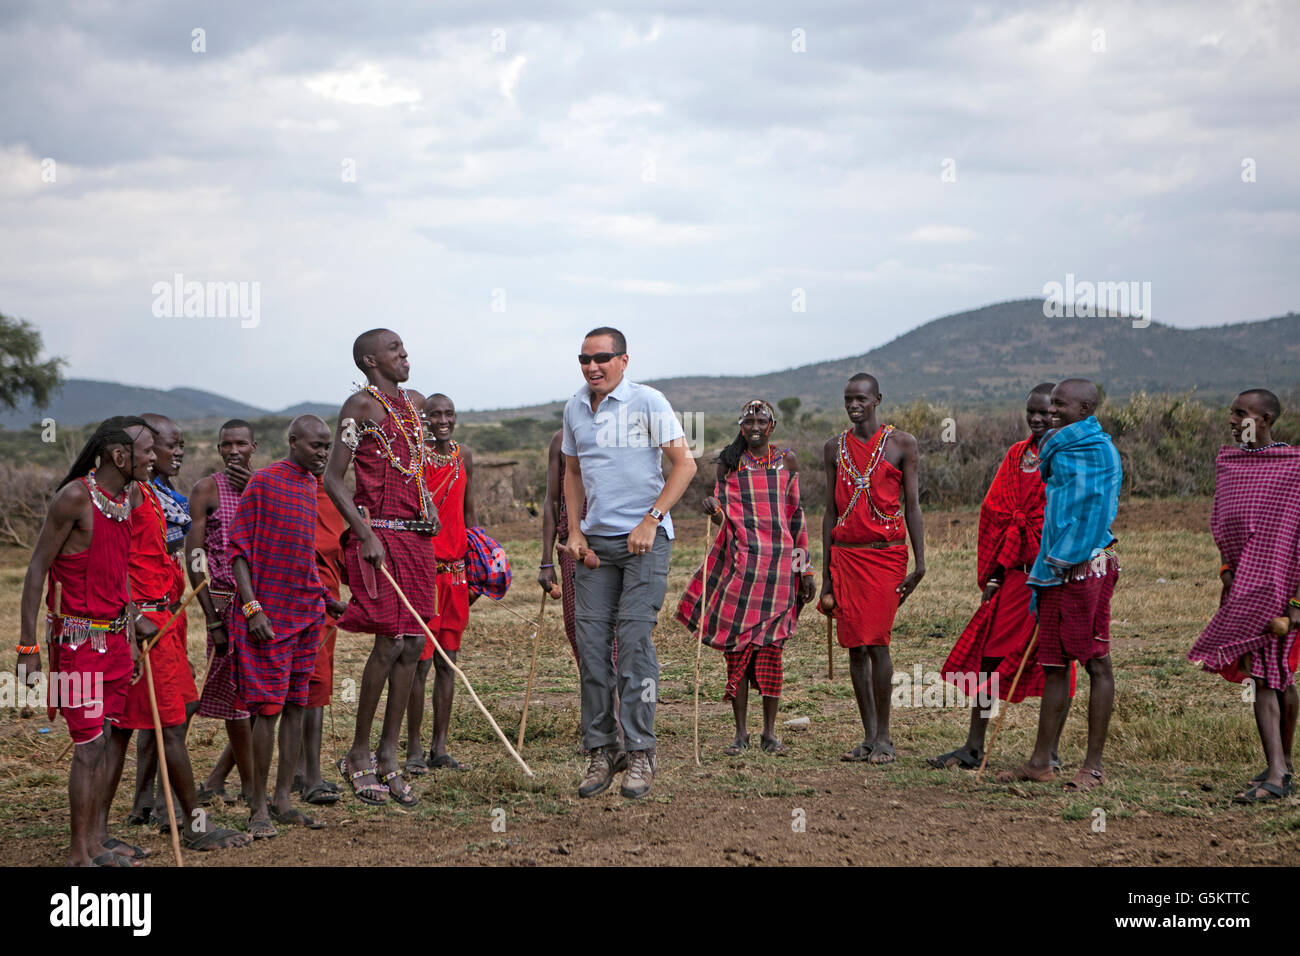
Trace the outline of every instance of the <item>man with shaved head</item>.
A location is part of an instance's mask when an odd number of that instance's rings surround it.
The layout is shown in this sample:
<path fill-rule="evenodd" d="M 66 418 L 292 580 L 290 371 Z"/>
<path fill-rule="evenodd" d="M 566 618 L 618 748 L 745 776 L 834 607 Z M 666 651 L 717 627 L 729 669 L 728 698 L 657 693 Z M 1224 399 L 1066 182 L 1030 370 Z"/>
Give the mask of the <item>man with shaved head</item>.
<path fill-rule="evenodd" d="M 440 529 L 437 507 L 427 486 L 425 434 L 420 413 L 425 397 L 400 385 L 410 377 L 410 363 L 401 338 L 389 329 L 365 331 L 354 343 L 353 358 L 369 384 L 349 397 L 339 412 L 337 439 L 325 470 L 324 488 L 347 523 L 343 559 L 352 598 L 338 624 L 340 629 L 376 636 L 362 675 L 353 742 L 348 752 L 339 762 L 339 769 L 360 801 L 377 806 L 392 800 L 408 807 L 418 801 L 397 764 L 398 741 L 413 679 L 426 640 L 423 623 L 436 615 L 437 561 L 431 539 Z M 378 752 L 371 751 L 370 733 L 380 694 L 387 683 L 388 700 Z M 381 568 L 389 571 L 415 610 L 412 615 L 387 579 L 380 577 Z M 349 465 L 354 465 L 355 493 L 349 492 L 344 481 Z"/>
<path fill-rule="evenodd" d="M 1190 660 L 1236 684 L 1248 682 L 1253 686 L 1256 723 L 1267 765 L 1235 799 L 1243 804 L 1279 800 L 1294 793 L 1291 753 L 1300 701 L 1293 676 L 1298 662 L 1297 628 L 1300 624 L 1300 450 L 1274 438 L 1272 429 L 1281 413 L 1281 404 L 1273 391 L 1255 387 L 1239 394 L 1233 401 L 1228 418 L 1235 444 L 1223 446 L 1216 460 L 1216 483 L 1211 528 L 1223 562 L 1219 570 L 1222 587 L 1219 609 L 1187 655 Z M 1272 629 L 1278 617 L 1286 626 Z"/>
<path fill-rule="evenodd" d="M 1040 472 L 1045 482 L 1045 509 L 1040 548 L 1027 580 L 1035 593 L 1030 607 L 1037 612 L 1038 657 L 1045 676 L 1036 743 L 1030 759 L 1016 770 L 999 775 L 999 780 L 1053 781 L 1052 752 L 1069 704 L 1069 663 L 1079 661 L 1089 674 L 1088 748 L 1081 770 L 1063 788 L 1072 792 L 1087 791 L 1103 784 L 1102 754 L 1114 701 L 1114 682 L 1110 657 L 1109 632 L 1110 602 L 1119 572 L 1111 527 L 1117 511 L 1122 472 L 1119 455 L 1094 414 L 1101 398 L 1097 386 L 1082 378 L 1064 380 L 1051 392 L 1051 429 L 1040 444 Z"/>
<path fill-rule="evenodd" d="M 228 616 L 236 689 L 243 704 L 257 719 L 253 727 L 253 779 L 246 784 L 251 810 L 249 833 L 256 838 L 274 837 L 277 832 L 272 822 L 318 829 L 324 824 L 291 806 L 291 785 L 302 742 L 303 714 L 327 608 L 340 613 L 343 605 L 333 600 L 320 580 L 315 561 L 317 476 L 323 473 L 332 443 L 329 428 L 314 414 L 294 418 L 288 431 L 289 456 L 254 473 L 240 499 L 229 533 L 231 564 L 241 610 Z M 279 722 L 279 761 L 274 795 L 268 807 L 266 787 Z"/>

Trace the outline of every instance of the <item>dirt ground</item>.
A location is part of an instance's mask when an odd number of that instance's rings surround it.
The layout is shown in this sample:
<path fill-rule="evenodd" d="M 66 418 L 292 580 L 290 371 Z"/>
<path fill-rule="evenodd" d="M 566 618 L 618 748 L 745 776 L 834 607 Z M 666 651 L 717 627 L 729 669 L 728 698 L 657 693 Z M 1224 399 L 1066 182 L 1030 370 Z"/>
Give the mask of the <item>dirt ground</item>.
<path fill-rule="evenodd" d="M 1118 692 L 1107 755 L 1108 785 L 1088 795 L 1073 796 L 1052 785 L 977 783 L 970 772 L 930 770 L 922 758 L 961 744 L 968 714 L 961 706 L 895 706 L 893 730 L 900 761 L 882 768 L 840 762 L 837 756 L 861 738 L 843 650 L 835 650 L 835 678 L 830 680 L 822 619 L 808 615 L 785 651 L 786 682 L 778 730 L 792 753 L 780 758 L 749 751 L 737 759 L 720 753 L 734 731 L 730 704 L 722 701 L 722 655 L 704 649 L 700 731 L 702 767 L 693 760 L 692 699 L 696 644 L 670 614 L 702 555 L 702 520 L 679 520 L 669 595 L 657 634 L 661 670 L 658 773 L 651 797 L 633 804 L 612 790 L 586 801 L 574 792 L 586 762 L 577 750 L 576 670 L 554 607 L 547 609 L 524 755 L 537 776 L 524 776 L 461 689 L 451 717 L 452 753 L 475 767 L 465 774 L 442 771 L 413 781 L 422 800 L 412 809 L 366 807 L 351 799 L 313 811 L 328 823 L 323 831 L 288 830 L 245 849 L 187 856 L 186 865 L 756 865 L 1287 865 L 1299 846 L 1295 797 L 1273 806 L 1239 807 L 1230 800 L 1261 761 L 1250 708 L 1234 685 L 1192 669 L 1183 656 L 1217 602 L 1217 559 L 1208 534 L 1208 500 L 1126 504 L 1116 524 L 1123 571 L 1113 610 L 1113 643 Z M 0 865 L 59 865 L 67 834 L 65 726 L 0 711 Z M 917 594 L 900 611 L 894 645 L 895 676 L 938 668 L 979 599 L 973 583 L 975 510 L 925 514 L 929 572 Z M 502 608 L 475 605 L 460 663 L 513 743 L 522 711 L 532 629 Z M 326 717 L 325 765 L 344 750 L 354 722 L 347 684 L 359 680 L 369 641 L 340 635 L 334 712 Z M 516 578 L 505 604 L 524 616 L 535 616 L 536 526 L 521 523 L 493 530 L 513 557 Z M 1030 746 L 1038 709 L 1033 700 L 1010 709 L 989 770 L 1015 767 Z M 132 757 L 112 815 L 120 835 L 158 851 L 150 866 L 170 866 L 166 840 L 159 833 L 121 826 L 130 805 Z M 1061 752 L 1071 776 L 1083 753 L 1087 679 L 1082 677 Z M 225 738 L 219 723 L 200 720 L 191 738 L 196 777 L 206 774 Z M 14 620 L 25 555 L 0 555 L 0 608 Z M 233 804 L 212 812 L 217 825 L 242 827 L 247 808 Z M 202 624 L 191 622 L 191 659 L 202 668 Z M 759 701 L 751 698 L 750 729 L 758 739 Z M 787 728 L 780 722 L 807 716 L 807 729 Z"/>

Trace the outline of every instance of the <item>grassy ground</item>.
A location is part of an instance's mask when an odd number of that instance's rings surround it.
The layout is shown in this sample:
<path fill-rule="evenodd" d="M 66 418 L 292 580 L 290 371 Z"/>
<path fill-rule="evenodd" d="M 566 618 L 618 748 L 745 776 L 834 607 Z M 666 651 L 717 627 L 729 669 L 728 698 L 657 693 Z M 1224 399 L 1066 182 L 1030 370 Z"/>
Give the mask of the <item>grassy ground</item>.
<path fill-rule="evenodd" d="M 835 650 L 835 678 L 828 680 L 825 630 L 820 616 L 808 614 L 786 650 L 782 719 L 810 717 L 808 730 L 784 730 L 790 757 L 721 755 L 734 732 L 720 653 L 704 649 L 701 700 L 701 768 L 692 759 L 692 693 L 696 643 L 672 618 L 678 598 L 703 554 L 702 521 L 680 519 L 669 590 L 657 636 L 660 662 L 659 775 L 649 800 L 630 805 L 614 792 L 583 802 L 573 793 L 586 761 L 578 754 L 576 672 L 555 605 L 548 607 L 524 754 L 537 777 L 525 778 L 463 692 L 457 694 L 451 731 L 453 753 L 475 765 L 469 774 L 441 773 L 415 781 L 422 802 L 411 810 L 366 808 L 349 799 L 322 812 L 330 826 L 321 832 L 296 831 L 231 854 L 210 854 L 195 862 L 260 863 L 603 863 L 1198 863 L 1286 862 L 1300 842 L 1295 798 L 1267 807 L 1234 807 L 1230 798 L 1262 763 L 1252 713 L 1239 688 L 1190 667 L 1184 655 L 1217 604 L 1217 555 L 1208 532 L 1208 501 L 1125 504 L 1117 529 L 1122 572 L 1113 605 L 1112 640 L 1118 694 L 1106 756 L 1108 785 L 1082 798 L 1052 786 L 976 784 L 971 773 L 931 771 L 922 759 L 962 743 L 968 714 L 962 708 L 896 707 L 893 730 L 900 762 L 884 769 L 841 764 L 837 757 L 861 737 L 843 650 Z M 14 707 L 0 711 L 0 864 L 58 864 L 66 838 L 66 732 L 61 721 L 19 717 Z M 928 575 L 898 616 L 894 645 L 895 673 L 937 670 L 979 600 L 973 581 L 976 512 L 927 513 Z M 473 611 L 460 663 L 511 740 L 518 728 L 531 649 L 529 627 L 505 609 L 478 603 Z M 537 614 L 535 530 L 523 523 L 501 534 L 516 569 L 506 604 L 527 617 Z M 1035 700 L 1010 708 L 990 767 L 1014 767 L 1028 752 L 1037 719 Z M 369 639 L 340 634 L 336 680 L 339 697 L 360 677 Z M 0 612 L 14 623 L 26 556 L 9 551 L 0 562 Z M 1086 676 L 1082 678 L 1061 750 L 1071 776 L 1085 745 Z M 345 749 L 353 726 L 353 703 L 338 698 L 326 722 L 326 764 Z M 200 720 L 191 737 L 196 776 L 207 772 L 225 738 L 218 722 Z M 247 810 L 233 804 L 214 814 L 220 824 L 241 826 Z M 202 668 L 202 625 L 193 617 L 190 658 Z M 123 820 L 131 797 L 124 783 L 112 819 Z M 13 670 L 13 649 L 0 649 L 0 667 Z M 758 701 L 751 699 L 751 732 L 760 726 Z"/>

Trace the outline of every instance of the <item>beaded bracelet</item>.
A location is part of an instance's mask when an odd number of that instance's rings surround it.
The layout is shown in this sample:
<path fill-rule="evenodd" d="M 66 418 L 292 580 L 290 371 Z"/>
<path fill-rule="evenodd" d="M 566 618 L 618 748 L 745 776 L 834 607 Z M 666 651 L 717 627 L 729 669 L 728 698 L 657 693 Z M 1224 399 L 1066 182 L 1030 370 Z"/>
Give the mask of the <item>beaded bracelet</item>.
<path fill-rule="evenodd" d="M 250 619 L 257 614 L 262 612 L 262 607 L 259 601 L 254 600 L 242 605 L 242 610 L 246 619 Z"/>
<path fill-rule="evenodd" d="M 206 623 L 206 630 L 211 631 L 225 626 L 224 620 L 218 620 Z"/>
<path fill-rule="evenodd" d="M 1221 577 L 1225 572 L 1232 572 L 1232 567 L 1230 563 L 1225 563 L 1221 565 L 1219 573 Z"/>
<path fill-rule="evenodd" d="M 1288 606 L 1291 608 L 1300 608 L 1300 600 L 1297 600 L 1294 596 L 1288 600 Z"/>
<path fill-rule="evenodd" d="M 39 644 L 30 646 L 20 645 L 16 645 L 16 650 L 19 655 L 39 654 L 40 648 Z"/>
<path fill-rule="evenodd" d="M 548 563 L 546 564 L 540 564 L 539 569 L 555 568 L 553 563 Z"/>

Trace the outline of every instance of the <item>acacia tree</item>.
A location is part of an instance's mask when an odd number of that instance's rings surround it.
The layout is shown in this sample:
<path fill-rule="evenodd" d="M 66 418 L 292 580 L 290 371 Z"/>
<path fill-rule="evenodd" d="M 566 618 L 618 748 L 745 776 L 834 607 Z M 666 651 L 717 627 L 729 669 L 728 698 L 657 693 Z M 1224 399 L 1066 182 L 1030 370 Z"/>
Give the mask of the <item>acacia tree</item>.
<path fill-rule="evenodd" d="M 39 358 L 43 344 L 40 332 L 29 322 L 0 314 L 0 405 L 16 410 L 24 396 L 29 397 L 37 409 L 47 405 L 51 395 L 64 384 L 61 369 L 65 362 L 57 357 L 40 363 Z"/>

